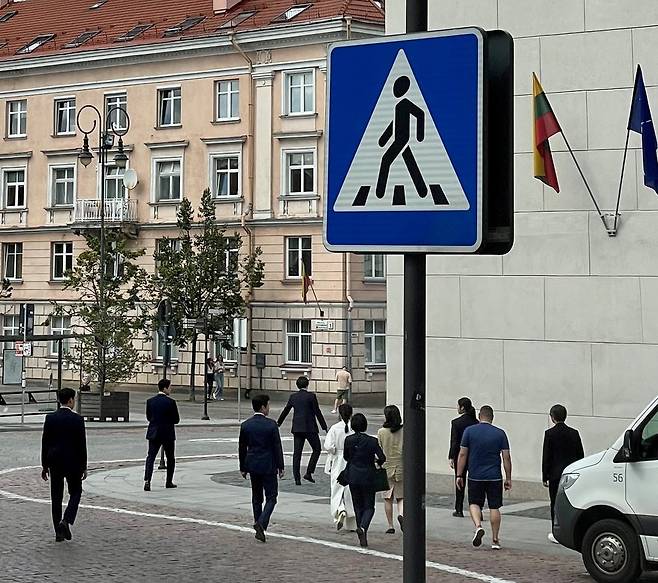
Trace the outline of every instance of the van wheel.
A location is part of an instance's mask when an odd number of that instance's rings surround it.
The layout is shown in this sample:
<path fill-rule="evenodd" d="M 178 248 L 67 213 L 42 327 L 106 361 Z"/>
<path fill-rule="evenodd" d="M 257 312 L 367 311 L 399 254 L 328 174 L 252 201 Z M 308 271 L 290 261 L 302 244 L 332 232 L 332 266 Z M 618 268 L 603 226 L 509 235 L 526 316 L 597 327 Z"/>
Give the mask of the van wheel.
<path fill-rule="evenodd" d="M 600 583 L 625 583 L 638 580 L 641 570 L 641 558 L 638 537 L 634 530 L 626 523 L 615 519 L 606 519 L 595 523 L 587 531 L 583 539 L 582 554 L 584 565 L 591 576 Z"/>

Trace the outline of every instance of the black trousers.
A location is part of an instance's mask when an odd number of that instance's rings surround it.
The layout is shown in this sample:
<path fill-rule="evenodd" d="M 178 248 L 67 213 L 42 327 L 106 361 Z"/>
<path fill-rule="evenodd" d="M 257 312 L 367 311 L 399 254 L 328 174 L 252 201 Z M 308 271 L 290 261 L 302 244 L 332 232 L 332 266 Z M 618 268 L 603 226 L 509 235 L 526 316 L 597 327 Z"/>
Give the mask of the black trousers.
<path fill-rule="evenodd" d="M 357 526 L 367 532 L 375 513 L 375 503 L 376 491 L 369 485 L 354 485 L 350 484 L 350 488 L 356 519 Z"/>
<path fill-rule="evenodd" d="M 318 433 L 294 433 L 293 470 L 293 476 L 296 481 L 301 480 L 301 474 L 300 470 L 302 454 L 305 442 L 307 440 L 312 449 L 312 452 L 307 469 L 307 474 L 314 474 L 321 451 L 320 439 Z"/>
<path fill-rule="evenodd" d="M 62 508 L 64 492 L 64 483 L 66 479 L 68 488 L 69 500 L 63 518 L 69 524 L 74 524 L 81 498 L 82 492 L 82 474 L 78 472 L 74 473 L 50 469 L 50 483 L 53 523 L 56 529 L 62 519 Z"/>
<path fill-rule="evenodd" d="M 155 439 L 149 440 L 149 447 L 145 465 L 144 481 L 150 482 L 153 474 L 154 463 L 161 446 L 163 448 L 166 458 L 166 484 L 172 483 L 175 469 L 175 441 L 169 441 L 163 442 L 157 438 Z"/>
<path fill-rule="evenodd" d="M 554 511 L 555 505 L 560 479 L 554 480 L 549 480 L 549 493 L 550 499 L 551 521 L 552 526 L 554 522 Z"/>
<path fill-rule="evenodd" d="M 467 479 L 467 471 L 464 471 L 463 477 L 464 481 L 464 487 L 461 489 L 457 488 L 456 483 L 457 473 L 457 469 L 455 466 L 455 511 L 459 512 L 463 512 L 463 510 L 465 495 Z"/>
<path fill-rule="evenodd" d="M 278 489 L 278 480 L 276 474 L 250 474 L 250 478 L 252 491 L 252 501 L 254 521 L 262 526 L 263 530 L 267 530 L 271 516 L 277 503 Z M 265 500 L 265 506 L 262 505 Z"/>

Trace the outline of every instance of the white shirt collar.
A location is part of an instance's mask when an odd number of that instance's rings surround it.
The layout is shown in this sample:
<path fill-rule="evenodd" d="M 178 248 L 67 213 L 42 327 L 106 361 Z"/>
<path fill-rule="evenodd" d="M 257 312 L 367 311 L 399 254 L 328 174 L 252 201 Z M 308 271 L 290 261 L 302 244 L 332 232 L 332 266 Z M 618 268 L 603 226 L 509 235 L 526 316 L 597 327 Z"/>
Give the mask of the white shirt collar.
<path fill-rule="evenodd" d="M 265 415 L 263 413 L 259 412 L 255 412 L 254 415 L 260 415 L 265 417 Z"/>
<path fill-rule="evenodd" d="M 74 410 L 70 407 L 65 405 L 60 405 L 60 409 L 68 409 L 68 410 L 72 411 Z"/>

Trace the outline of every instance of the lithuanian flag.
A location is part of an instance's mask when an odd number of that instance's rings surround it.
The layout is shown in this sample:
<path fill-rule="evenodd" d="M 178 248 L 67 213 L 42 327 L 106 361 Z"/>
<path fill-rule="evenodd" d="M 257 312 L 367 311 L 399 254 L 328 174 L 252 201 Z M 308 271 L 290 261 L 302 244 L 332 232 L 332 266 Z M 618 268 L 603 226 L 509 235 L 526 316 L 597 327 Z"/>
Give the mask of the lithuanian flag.
<path fill-rule="evenodd" d="M 301 262 L 302 272 L 302 299 L 305 304 L 307 303 L 307 296 L 309 288 L 312 288 L 312 283 L 311 276 L 307 275 L 306 268 L 304 261 Z"/>
<path fill-rule="evenodd" d="M 557 133 L 562 131 L 541 85 L 535 74 L 533 72 L 533 103 L 534 119 L 533 132 L 534 176 L 559 193 L 559 186 L 548 139 Z"/>

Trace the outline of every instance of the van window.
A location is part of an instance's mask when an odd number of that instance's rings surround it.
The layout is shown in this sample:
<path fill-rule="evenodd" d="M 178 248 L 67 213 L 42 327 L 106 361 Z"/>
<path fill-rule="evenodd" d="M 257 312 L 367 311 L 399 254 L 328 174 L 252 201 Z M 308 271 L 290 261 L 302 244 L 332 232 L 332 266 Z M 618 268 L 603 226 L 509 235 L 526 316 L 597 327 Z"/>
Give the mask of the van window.
<path fill-rule="evenodd" d="M 658 460 L 658 409 L 653 414 L 647 421 L 642 430 L 640 449 L 640 459 L 645 460 Z"/>

